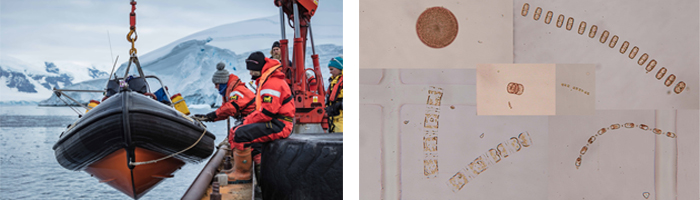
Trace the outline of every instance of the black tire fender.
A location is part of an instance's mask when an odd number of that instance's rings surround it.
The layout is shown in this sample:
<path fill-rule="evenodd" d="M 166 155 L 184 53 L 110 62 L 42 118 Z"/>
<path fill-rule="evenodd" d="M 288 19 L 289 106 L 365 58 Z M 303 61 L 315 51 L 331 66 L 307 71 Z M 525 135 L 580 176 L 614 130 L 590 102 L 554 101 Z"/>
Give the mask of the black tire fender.
<path fill-rule="evenodd" d="M 316 133 L 312 134 L 292 134 L 289 138 L 276 140 L 264 145 L 262 153 L 260 183 L 263 199 L 342 199 L 343 179 L 343 160 L 342 133 Z"/>

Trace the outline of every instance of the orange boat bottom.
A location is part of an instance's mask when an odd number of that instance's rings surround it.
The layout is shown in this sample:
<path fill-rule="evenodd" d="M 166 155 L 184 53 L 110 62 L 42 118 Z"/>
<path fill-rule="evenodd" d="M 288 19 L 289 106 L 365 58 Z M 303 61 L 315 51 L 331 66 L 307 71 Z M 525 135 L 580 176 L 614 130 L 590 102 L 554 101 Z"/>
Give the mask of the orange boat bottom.
<path fill-rule="evenodd" d="M 101 183 L 105 183 L 131 197 L 137 199 L 144 195 L 165 178 L 169 178 L 173 177 L 172 173 L 176 171 L 185 164 L 182 160 L 171 158 L 154 163 L 140 165 L 133 167 L 133 180 L 132 177 L 132 171 L 128 167 L 126 150 L 121 149 L 114 152 L 100 160 L 88 166 L 85 170 L 88 173 L 99 179 Z M 156 152 L 136 147 L 135 152 L 136 162 L 141 162 L 153 160 L 164 157 L 166 155 Z"/>

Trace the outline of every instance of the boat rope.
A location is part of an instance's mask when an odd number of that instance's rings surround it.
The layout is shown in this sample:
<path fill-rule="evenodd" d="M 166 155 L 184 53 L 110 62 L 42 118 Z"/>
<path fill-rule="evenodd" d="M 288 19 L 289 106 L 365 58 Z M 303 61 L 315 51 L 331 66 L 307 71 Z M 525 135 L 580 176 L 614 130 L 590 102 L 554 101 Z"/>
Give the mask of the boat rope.
<path fill-rule="evenodd" d="M 129 165 L 136 166 L 140 165 L 156 163 L 157 162 L 170 158 L 186 151 L 192 148 L 198 144 L 207 132 L 207 129 L 201 121 L 197 120 L 197 121 L 201 126 L 204 130 L 203 132 L 198 139 L 198 140 L 188 147 L 187 148 L 180 151 L 164 157 L 157 159 L 148 161 L 140 162 L 129 162 Z"/>

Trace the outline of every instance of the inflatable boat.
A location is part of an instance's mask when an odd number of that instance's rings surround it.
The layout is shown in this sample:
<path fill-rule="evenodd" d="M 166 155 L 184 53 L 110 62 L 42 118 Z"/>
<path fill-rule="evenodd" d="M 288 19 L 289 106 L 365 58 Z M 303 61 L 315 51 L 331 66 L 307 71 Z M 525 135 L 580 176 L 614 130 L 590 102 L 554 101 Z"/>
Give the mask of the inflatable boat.
<path fill-rule="evenodd" d="M 70 170 L 84 171 L 99 179 L 101 183 L 106 183 L 133 198 L 138 199 L 164 179 L 173 177 L 173 173 L 186 163 L 194 163 L 202 161 L 213 153 L 215 137 L 211 132 L 207 131 L 203 124 L 188 117 L 174 108 L 152 98 L 148 94 L 138 90 L 132 90 L 134 85 L 138 86 L 144 80 L 137 79 L 129 80 L 129 84 L 123 84 L 121 89 L 108 89 L 113 87 L 108 87 L 107 93 L 108 98 L 103 100 L 101 104 L 92 108 L 76 122 L 68 127 L 61 135 L 59 140 L 53 147 L 57 161 L 63 167 Z M 119 85 L 118 80 L 113 80 L 112 86 Z"/>

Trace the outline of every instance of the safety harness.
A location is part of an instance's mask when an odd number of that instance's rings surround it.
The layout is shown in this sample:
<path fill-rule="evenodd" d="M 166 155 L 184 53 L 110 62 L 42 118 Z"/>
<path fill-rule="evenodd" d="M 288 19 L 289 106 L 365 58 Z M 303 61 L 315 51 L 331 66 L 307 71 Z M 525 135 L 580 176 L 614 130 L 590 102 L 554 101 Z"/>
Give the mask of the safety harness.
<path fill-rule="evenodd" d="M 341 89 L 343 85 L 343 76 L 341 76 L 337 83 L 333 86 L 331 93 L 329 95 L 329 102 L 333 102 L 337 100 L 337 98 L 340 93 L 338 92 L 340 87 Z"/>

